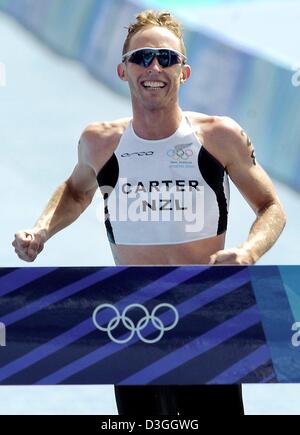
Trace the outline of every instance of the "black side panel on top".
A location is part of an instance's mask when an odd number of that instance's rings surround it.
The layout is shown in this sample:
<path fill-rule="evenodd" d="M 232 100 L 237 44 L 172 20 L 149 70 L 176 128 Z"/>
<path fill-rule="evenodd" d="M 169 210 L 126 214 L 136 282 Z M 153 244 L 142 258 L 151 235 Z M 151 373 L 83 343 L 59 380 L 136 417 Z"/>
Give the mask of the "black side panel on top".
<path fill-rule="evenodd" d="M 109 241 L 115 244 L 115 238 L 113 233 L 113 229 L 111 224 L 109 212 L 108 207 L 108 200 L 111 193 L 115 188 L 118 181 L 119 175 L 119 166 L 117 158 L 114 153 L 112 156 L 99 172 L 97 176 L 97 180 L 104 199 L 104 203 L 105 209 L 104 208 L 105 218 L 105 224 Z"/>
<path fill-rule="evenodd" d="M 198 157 L 198 161 L 199 169 L 204 179 L 214 192 L 215 192 L 219 209 L 219 219 L 217 235 L 224 233 L 227 229 L 228 221 L 228 206 L 225 194 L 224 187 L 224 183 L 225 169 L 217 159 L 213 156 L 202 146 Z"/>

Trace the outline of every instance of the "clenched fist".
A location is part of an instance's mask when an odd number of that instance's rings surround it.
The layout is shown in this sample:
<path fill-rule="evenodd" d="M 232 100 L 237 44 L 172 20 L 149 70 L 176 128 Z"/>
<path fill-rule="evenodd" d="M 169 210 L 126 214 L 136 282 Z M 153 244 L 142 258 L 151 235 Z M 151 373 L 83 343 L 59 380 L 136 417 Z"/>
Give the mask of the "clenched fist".
<path fill-rule="evenodd" d="M 234 248 L 225 250 L 221 250 L 210 256 L 209 265 L 215 265 L 219 264 L 230 265 L 250 265 L 255 264 L 256 260 L 253 253 L 246 249 L 242 247 Z"/>
<path fill-rule="evenodd" d="M 28 230 L 26 231 L 21 231 L 15 234 L 15 238 L 11 245 L 15 248 L 15 251 L 19 258 L 27 262 L 34 262 L 38 255 L 43 249 L 45 243 L 47 239 L 46 236 L 46 232 L 43 230 Z"/>

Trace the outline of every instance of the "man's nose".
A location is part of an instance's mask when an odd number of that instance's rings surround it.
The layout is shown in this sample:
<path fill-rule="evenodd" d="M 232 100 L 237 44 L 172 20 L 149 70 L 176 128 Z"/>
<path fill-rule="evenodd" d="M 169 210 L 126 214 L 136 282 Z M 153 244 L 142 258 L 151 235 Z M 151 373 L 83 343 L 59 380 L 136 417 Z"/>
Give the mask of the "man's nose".
<path fill-rule="evenodd" d="M 149 66 L 148 68 L 150 73 L 150 71 L 155 71 L 155 72 L 159 71 L 159 73 L 162 69 L 162 68 L 158 61 L 157 57 L 154 57 L 153 61 L 152 62 Z"/>

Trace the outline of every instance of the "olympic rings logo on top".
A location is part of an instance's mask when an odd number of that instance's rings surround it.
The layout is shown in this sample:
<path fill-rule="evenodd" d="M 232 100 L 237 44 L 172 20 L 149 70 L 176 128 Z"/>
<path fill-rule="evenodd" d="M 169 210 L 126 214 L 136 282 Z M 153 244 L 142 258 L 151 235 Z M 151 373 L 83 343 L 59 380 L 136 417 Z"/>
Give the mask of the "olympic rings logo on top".
<path fill-rule="evenodd" d="M 164 333 L 173 329 L 176 327 L 179 321 L 179 314 L 177 310 L 173 305 L 166 303 L 162 303 L 152 310 L 151 315 L 146 307 L 140 304 L 133 304 L 129 305 L 124 309 L 122 315 L 116 307 L 110 304 L 102 304 L 96 308 L 93 314 L 93 322 L 96 328 L 103 332 L 107 332 L 109 339 L 117 344 L 125 344 L 132 340 L 135 334 L 136 334 L 141 341 L 147 344 L 154 344 L 160 341 L 164 335 Z M 174 315 L 174 321 L 169 325 L 165 325 L 161 319 L 156 315 L 158 311 L 165 308 L 170 309 Z M 102 326 L 99 322 L 100 312 L 106 309 L 111 309 L 114 313 L 112 319 L 108 322 L 107 326 Z M 149 324 L 150 323 L 159 331 L 158 336 L 152 339 L 144 337 L 142 333 Z M 125 338 L 118 338 L 114 337 L 113 332 L 121 323 L 130 332 L 129 336 Z M 141 310 L 144 315 L 138 321 L 136 325 L 132 319 L 127 315 L 129 311 L 135 309 Z"/>
<path fill-rule="evenodd" d="M 193 144 L 191 143 L 191 144 L 181 145 L 177 145 L 174 149 L 170 149 L 167 153 L 168 156 L 174 160 L 181 160 L 185 161 L 192 157 L 193 156 L 193 152 L 191 149 L 187 148 Z"/>

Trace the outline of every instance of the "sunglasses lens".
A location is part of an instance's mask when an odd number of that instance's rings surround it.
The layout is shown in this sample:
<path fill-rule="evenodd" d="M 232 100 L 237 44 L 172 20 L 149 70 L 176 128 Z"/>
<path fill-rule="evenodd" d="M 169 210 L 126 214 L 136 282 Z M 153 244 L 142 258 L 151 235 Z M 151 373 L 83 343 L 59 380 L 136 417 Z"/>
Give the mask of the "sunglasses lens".
<path fill-rule="evenodd" d="M 143 55 L 143 63 L 145 67 L 146 67 L 150 66 L 153 61 L 154 58 L 156 54 L 154 51 L 150 50 L 144 50 Z"/>
<path fill-rule="evenodd" d="M 142 49 L 132 54 L 129 59 L 129 62 L 145 67 L 149 67 L 153 61 L 154 58 L 157 57 L 159 64 L 164 68 L 177 64 L 182 63 L 179 55 L 171 50 L 163 50 L 165 49 L 158 50 Z"/>
<path fill-rule="evenodd" d="M 170 65 L 180 64 L 181 63 L 181 59 L 179 55 L 178 54 L 174 52 L 170 52 Z"/>
<path fill-rule="evenodd" d="M 163 67 L 167 67 L 171 65 L 171 55 L 169 50 L 160 50 L 160 51 L 157 57 L 158 57 L 159 64 Z"/>
<path fill-rule="evenodd" d="M 144 64 L 144 50 L 140 50 L 132 54 L 129 59 L 129 62 L 132 63 L 142 66 L 146 66 Z"/>

